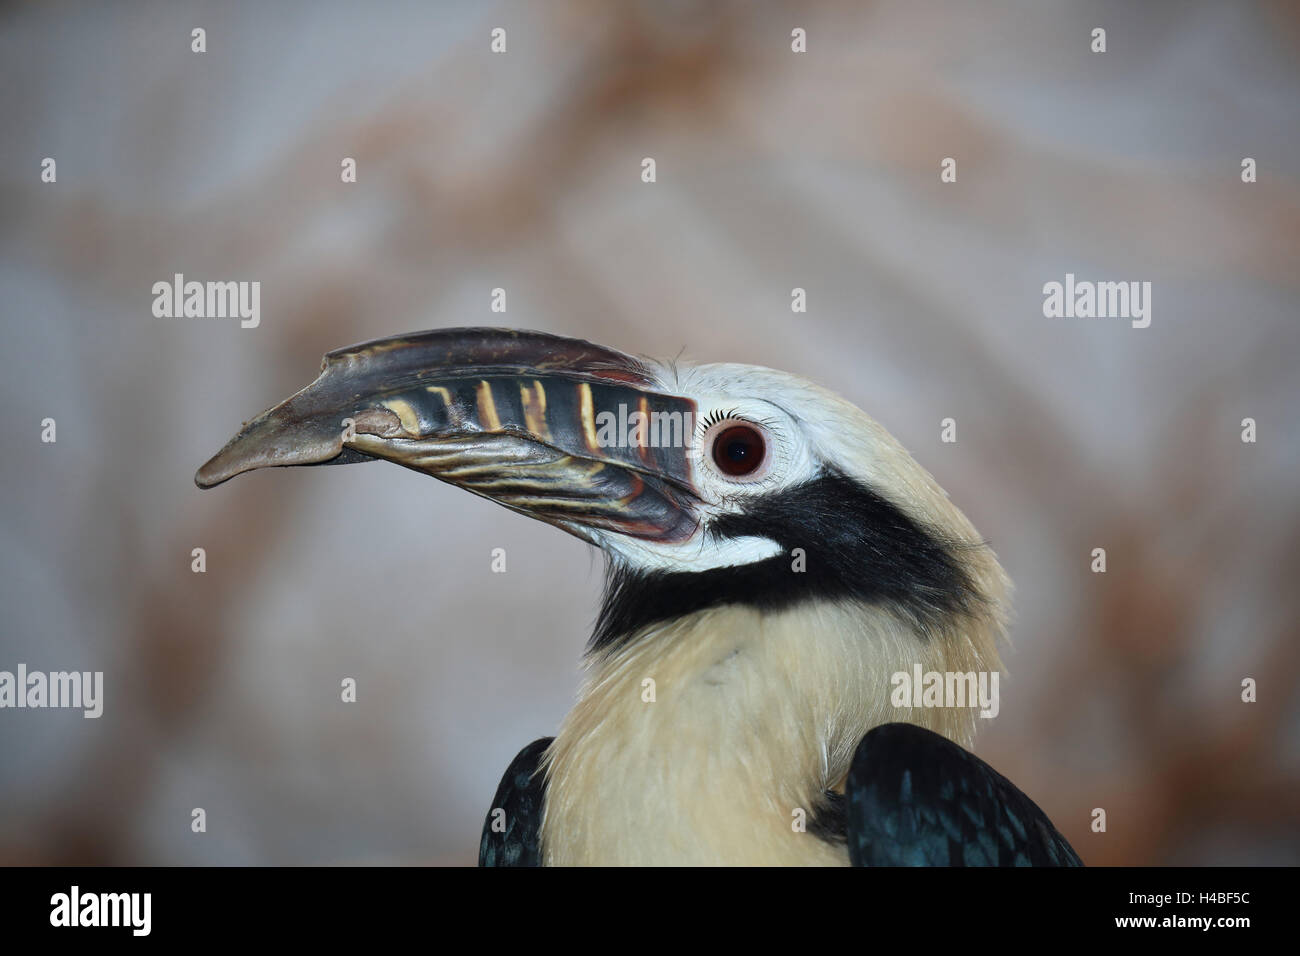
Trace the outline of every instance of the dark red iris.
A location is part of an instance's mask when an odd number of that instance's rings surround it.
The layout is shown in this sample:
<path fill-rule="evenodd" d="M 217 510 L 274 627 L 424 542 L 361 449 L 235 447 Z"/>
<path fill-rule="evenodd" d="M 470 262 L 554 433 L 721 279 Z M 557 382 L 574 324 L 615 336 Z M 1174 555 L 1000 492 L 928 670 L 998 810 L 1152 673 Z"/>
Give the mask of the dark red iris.
<path fill-rule="evenodd" d="M 762 436 L 758 429 L 749 425 L 739 424 L 728 427 L 718 434 L 712 445 L 712 456 L 716 465 L 724 474 L 735 477 L 742 477 L 753 473 L 762 465 L 765 455 L 765 444 Z"/>

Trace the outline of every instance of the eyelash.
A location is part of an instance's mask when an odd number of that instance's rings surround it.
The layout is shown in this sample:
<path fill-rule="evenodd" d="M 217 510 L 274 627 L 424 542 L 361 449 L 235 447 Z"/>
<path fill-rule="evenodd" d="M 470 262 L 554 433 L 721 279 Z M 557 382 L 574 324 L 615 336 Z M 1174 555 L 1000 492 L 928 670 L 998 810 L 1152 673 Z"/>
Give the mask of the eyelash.
<path fill-rule="evenodd" d="M 768 419 L 756 419 L 747 417 L 738 413 L 736 409 L 725 411 L 718 409 L 707 414 L 699 423 L 697 438 L 702 439 L 712 427 L 723 421 L 729 420 L 754 426 L 770 433 L 774 430 L 775 422 Z"/>
<path fill-rule="evenodd" d="M 718 409 L 709 413 L 701 422 L 698 431 L 698 436 L 701 440 L 706 433 L 715 425 L 722 421 L 732 419 L 749 423 L 747 419 L 741 418 L 737 415 L 735 410 L 725 411 Z"/>

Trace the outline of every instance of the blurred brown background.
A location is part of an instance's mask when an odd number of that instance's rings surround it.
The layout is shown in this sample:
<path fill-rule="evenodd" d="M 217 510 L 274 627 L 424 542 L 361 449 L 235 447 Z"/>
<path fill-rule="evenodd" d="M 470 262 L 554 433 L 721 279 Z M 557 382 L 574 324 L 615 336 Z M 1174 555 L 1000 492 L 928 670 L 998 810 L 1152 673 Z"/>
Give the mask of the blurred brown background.
<path fill-rule="evenodd" d="M 382 465 L 260 473 L 200 494 L 191 475 L 245 420 L 313 379 L 324 351 L 381 335 L 436 326 L 503 324 L 574 334 L 637 353 L 781 366 L 844 393 L 896 433 L 990 539 L 1016 582 L 1018 617 L 1000 711 L 976 749 L 1042 804 L 1089 864 L 1294 863 L 1300 856 L 1300 465 L 1297 294 L 1300 278 L 1300 13 L 1285 3 L 642 3 L 10 4 L 0 9 L 0 271 L 4 422 L 0 668 L 105 670 L 105 713 L 0 711 L 0 863 L 470 863 L 499 774 L 520 746 L 553 731 L 574 695 L 602 565 L 580 542 L 414 473 Z M 1153 322 L 1043 318 L 1041 286 L 1065 276 L 1153 282 Z M 151 285 L 174 275 L 262 282 L 262 321 L 153 318 Z M 489 30 L 508 30 L 508 54 L 489 53 Z M 1242 677 L 1259 680 L 1259 703 L 1240 703 Z M 492 548 L 507 548 L 509 574 L 490 574 Z M 1089 573 L 1092 548 L 1108 549 L 1108 574 Z M 790 313 L 792 287 L 808 289 L 809 313 Z M 1088 832 L 1092 807 L 1108 810 L 1108 833 Z M 940 184 L 939 161 L 957 158 L 958 183 Z M 358 703 L 339 702 L 342 677 L 358 679 Z M 508 314 L 488 311 L 494 286 L 507 288 Z M 940 443 L 939 421 L 958 419 L 958 443 Z M 358 183 L 340 183 L 341 158 L 357 158 Z M 190 573 L 191 548 L 207 548 L 208 573 Z M 1244 156 L 1259 161 L 1258 184 L 1239 181 Z M 1108 53 L 1088 52 L 1095 26 L 1108 30 Z M 639 181 L 643 156 L 657 159 L 658 183 Z M 190 833 L 191 808 L 207 810 L 208 833 Z M 208 53 L 190 52 L 191 28 L 206 28 Z M 39 442 L 44 417 L 58 420 L 58 443 Z M 1245 416 L 1258 419 L 1258 443 L 1239 441 Z M 792 28 L 807 29 L 808 53 L 790 52 Z M 45 156 L 57 159 L 58 183 L 39 182 Z"/>

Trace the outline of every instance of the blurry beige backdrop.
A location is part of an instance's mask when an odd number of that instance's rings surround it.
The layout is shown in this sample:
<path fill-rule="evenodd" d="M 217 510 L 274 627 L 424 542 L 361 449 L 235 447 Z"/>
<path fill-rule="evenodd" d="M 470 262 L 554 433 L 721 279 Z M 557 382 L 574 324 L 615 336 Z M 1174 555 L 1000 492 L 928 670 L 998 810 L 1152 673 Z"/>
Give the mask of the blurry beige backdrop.
<path fill-rule="evenodd" d="M 3 358 L 0 668 L 104 670 L 106 712 L 0 711 L 0 863 L 470 863 L 499 774 L 521 745 L 554 731 L 575 692 L 602 564 L 582 543 L 415 473 L 382 464 L 260 473 L 201 494 L 192 474 L 248 418 L 312 380 L 327 349 L 437 325 L 505 324 L 576 335 L 637 353 L 772 365 L 816 379 L 856 402 L 893 431 L 992 541 L 1016 583 L 1018 617 L 1000 709 L 976 749 L 1041 804 L 1089 863 L 1293 863 L 1300 859 L 1300 382 L 1294 369 L 1300 343 L 1300 12 L 1284 3 L 549 3 L 11 3 L 0 9 L 0 346 Z M 151 286 L 174 275 L 262 282 L 261 323 L 153 317 Z M 1042 285 L 1065 277 L 1153 282 L 1152 323 L 1043 317 Z M 1242 677 L 1259 680 L 1259 703 L 1239 702 Z M 1108 549 L 1108 573 L 1089 573 L 1092 548 Z M 507 29 L 508 53 L 489 53 L 489 31 Z M 340 183 L 342 157 L 358 160 L 358 183 Z M 940 420 L 957 418 L 958 443 L 940 442 Z M 957 158 L 958 182 L 939 182 L 942 158 Z M 495 286 L 508 290 L 508 313 L 488 311 Z M 358 679 L 358 703 L 339 702 L 345 676 Z M 1259 182 L 1239 181 L 1244 156 L 1258 160 Z M 791 313 L 791 288 L 807 289 L 808 313 Z M 1107 809 L 1108 833 L 1088 831 L 1094 807 Z M 207 573 L 190 573 L 192 548 L 207 548 Z M 509 573 L 491 574 L 490 552 L 507 550 Z M 207 834 L 190 833 L 192 808 L 207 810 Z M 39 442 L 44 417 L 57 419 L 57 444 Z M 42 158 L 56 158 L 58 183 L 40 182 Z M 207 30 L 207 53 L 190 52 L 191 28 Z M 808 53 L 790 52 L 792 28 L 807 30 Z M 1096 26 L 1107 28 L 1107 53 L 1088 51 Z M 645 156 L 657 159 L 658 183 L 639 180 Z M 1258 443 L 1239 440 L 1246 416 L 1258 420 Z"/>

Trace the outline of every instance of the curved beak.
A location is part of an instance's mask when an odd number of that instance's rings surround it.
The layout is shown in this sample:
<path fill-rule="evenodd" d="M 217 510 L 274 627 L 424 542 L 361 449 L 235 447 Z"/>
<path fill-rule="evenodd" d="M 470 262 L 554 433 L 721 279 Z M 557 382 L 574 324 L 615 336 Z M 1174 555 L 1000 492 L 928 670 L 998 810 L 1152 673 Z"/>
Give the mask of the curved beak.
<path fill-rule="evenodd" d="M 334 464 L 383 459 L 429 474 L 590 540 L 590 530 L 609 530 L 651 540 L 677 540 L 689 536 L 696 526 L 690 452 L 696 407 L 691 400 L 661 393 L 648 366 L 633 357 L 580 340 L 536 332 L 473 328 L 437 330 L 378 340 L 329 353 L 315 382 L 246 424 L 226 446 L 198 470 L 194 480 L 200 488 L 210 488 L 242 473 L 264 467 Z"/>

